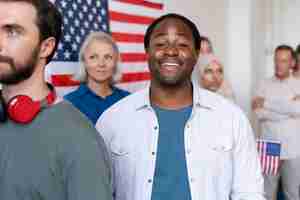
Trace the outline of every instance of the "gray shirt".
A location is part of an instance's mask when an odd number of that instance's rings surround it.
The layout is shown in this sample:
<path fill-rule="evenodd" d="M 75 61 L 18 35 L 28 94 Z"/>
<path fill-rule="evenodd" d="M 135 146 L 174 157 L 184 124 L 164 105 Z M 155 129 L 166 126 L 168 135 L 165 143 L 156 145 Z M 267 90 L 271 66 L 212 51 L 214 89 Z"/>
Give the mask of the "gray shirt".
<path fill-rule="evenodd" d="M 44 110 L 29 124 L 25 125 L 17 124 L 11 121 L 5 123 L 0 125 L 0 199 L 5 200 L 108 200 L 112 199 L 110 164 L 106 148 L 102 139 L 97 132 L 84 116 L 67 102 L 63 102 Z"/>

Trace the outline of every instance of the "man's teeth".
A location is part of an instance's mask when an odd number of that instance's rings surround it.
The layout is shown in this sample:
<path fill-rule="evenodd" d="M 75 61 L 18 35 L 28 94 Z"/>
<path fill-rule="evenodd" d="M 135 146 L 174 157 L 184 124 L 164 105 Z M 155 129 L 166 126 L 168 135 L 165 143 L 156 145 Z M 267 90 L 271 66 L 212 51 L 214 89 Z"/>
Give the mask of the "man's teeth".
<path fill-rule="evenodd" d="M 179 64 L 177 63 L 163 63 L 163 65 L 174 66 L 179 66 Z"/>

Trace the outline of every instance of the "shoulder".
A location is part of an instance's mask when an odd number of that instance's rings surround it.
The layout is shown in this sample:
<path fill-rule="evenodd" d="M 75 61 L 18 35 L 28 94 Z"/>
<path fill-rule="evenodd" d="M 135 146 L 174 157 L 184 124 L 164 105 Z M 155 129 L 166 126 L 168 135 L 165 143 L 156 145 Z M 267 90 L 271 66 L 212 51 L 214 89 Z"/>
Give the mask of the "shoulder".
<path fill-rule="evenodd" d="M 98 120 L 96 124 L 99 124 L 101 120 L 101 124 L 106 123 L 114 123 L 119 120 L 120 121 L 124 121 L 124 117 L 125 118 L 131 115 L 134 115 L 138 106 L 144 104 L 145 98 L 145 90 L 141 90 L 131 94 L 121 99 L 114 104 L 106 110 L 103 113 Z M 110 122 L 112 118 L 114 122 Z"/>
<path fill-rule="evenodd" d="M 200 98 L 200 102 L 203 102 L 204 107 L 206 104 L 210 109 L 215 117 L 216 121 L 218 119 L 221 121 L 229 122 L 231 123 L 235 121 L 240 121 L 240 120 L 248 122 L 248 120 L 244 112 L 239 106 L 230 100 L 216 93 L 211 92 L 203 89 L 200 89 Z"/>
<path fill-rule="evenodd" d="M 71 92 L 64 96 L 64 99 L 71 101 L 73 101 L 79 98 L 87 92 L 87 89 L 85 85 L 83 84 L 81 84 L 77 89 Z"/>
<path fill-rule="evenodd" d="M 127 96 L 131 94 L 127 91 L 122 89 L 121 89 L 117 87 L 113 87 L 114 92 L 122 97 L 126 97 Z"/>
<path fill-rule="evenodd" d="M 201 93 L 200 97 L 205 98 L 205 102 L 210 102 L 206 104 L 209 105 L 209 111 L 204 113 L 199 112 L 198 119 L 203 121 L 203 118 L 205 115 L 207 124 L 209 124 L 213 127 L 210 127 L 213 137 L 220 138 L 231 138 L 235 141 L 238 141 L 242 137 L 253 137 L 254 135 L 247 116 L 241 108 L 231 101 L 218 94 L 204 90 L 199 93 Z M 217 130 L 214 136 L 213 130 Z"/>
<path fill-rule="evenodd" d="M 73 131 L 77 132 L 86 131 L 95 132 L 95 131 L 92 125 L 88 119 L 77 109 L 70 103 L 67 101 L 60 101 L 62 102 L 56 104 L 49 108 L 44 112 L 43 111 L 39 117 L 42 121 L 44 117 L 45 118 L 46 118 L 48 124 L 50 124 L 46 126 L 56 127 L 56 129 Z"/>

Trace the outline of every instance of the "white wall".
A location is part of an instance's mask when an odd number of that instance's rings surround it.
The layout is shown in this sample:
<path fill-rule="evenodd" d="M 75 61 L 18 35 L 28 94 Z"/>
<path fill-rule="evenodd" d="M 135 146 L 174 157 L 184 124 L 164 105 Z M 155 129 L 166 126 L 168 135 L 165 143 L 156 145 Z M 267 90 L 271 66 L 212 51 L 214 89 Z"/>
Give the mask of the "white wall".
<path fill-rule="evenodd" d="M 264 47 L 265 33 L 263 33 L 265 29 L 265 16 L 266 0 L 229 0 L 225 1 L 215 0 L 191 0 L 187 1 L 181 0 L 165 0 L 166 10 L 172 12 L 177 12 L 189 17 L 196 22 L 201 33 L 208 36 L 212 41 L 217 56 L 223 61 L 225 68 L 225 72 L 228 76 L 237 98 L 237 102 L 250 116 L 250 101 L 252 94 L 252 89 L 258 74 L 264 73 L 263 70 L 265 62 Z"/>
<path fill-rule="evenodd" d="M 196 24 L 201 34 L 209 37 L 212 41 L 216 53 L 222 60 L 226 58 L 226 52 L 225 48 L 226 44 L 225 35 L 225 28 L 226 8 L 225 10 L 226 5 L 226 1 L 214 0 L 164 0 L 166 7 L 166 12 L 175 12 L 183 15 L 193 20 Z"/>

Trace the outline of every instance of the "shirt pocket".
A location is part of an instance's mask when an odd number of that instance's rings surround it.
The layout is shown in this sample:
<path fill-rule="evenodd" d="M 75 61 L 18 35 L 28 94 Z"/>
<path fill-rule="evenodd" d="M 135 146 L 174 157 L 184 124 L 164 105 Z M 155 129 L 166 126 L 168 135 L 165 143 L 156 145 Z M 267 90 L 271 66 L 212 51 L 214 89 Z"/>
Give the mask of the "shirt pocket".
<path fill-rule="evenodd" d="M 210 173 L 215 186 L 216 186 L 216 190 L 218 191 L 218 194 L 222 194 L 222 197 L 225 197 L 229 195 L 230 189 L 232 183 L 233 163 L 233 146 L 230 144 L 214 144 L 209 147 L 210 167 Z"/>
<path fill-rule="evenodd" d="M 223 171 L 225 168 L 225 170 L 229 168 L 232 164 L 233 154 L 233 146 L 229 144 L 214 144 L 209 146 L 209 154 L 210 160 L 212 163 L 210 164 L 215 164 L 217 168 L 218 168 Z"/>

